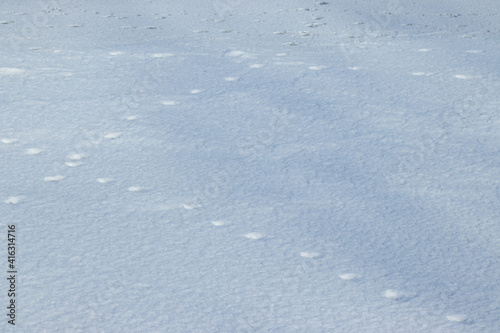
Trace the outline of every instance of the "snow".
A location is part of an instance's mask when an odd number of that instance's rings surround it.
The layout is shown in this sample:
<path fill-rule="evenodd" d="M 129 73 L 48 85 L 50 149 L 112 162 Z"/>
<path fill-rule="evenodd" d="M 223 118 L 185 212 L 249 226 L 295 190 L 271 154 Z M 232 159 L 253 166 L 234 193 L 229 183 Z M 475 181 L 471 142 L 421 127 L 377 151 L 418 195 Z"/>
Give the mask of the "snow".
<path fill-rule="evenodd" d="M 304 0 L 85 1 L 49 0 L 34 3 L 8 0 L 0 8 L 0 198 L 1 230 L 7 234 L 7 225 L 16 224 L 18 272 L 16 329 L 4 318 L 0 330 L 29 332 L 500 332 L 500 121 L 498 92 L 500 88 L 500 7 L 496 0 L 469 1 L 341 0 L 324 2 Z M 2 305 L 8 307 L 6 278 L 0 284 Z"/>

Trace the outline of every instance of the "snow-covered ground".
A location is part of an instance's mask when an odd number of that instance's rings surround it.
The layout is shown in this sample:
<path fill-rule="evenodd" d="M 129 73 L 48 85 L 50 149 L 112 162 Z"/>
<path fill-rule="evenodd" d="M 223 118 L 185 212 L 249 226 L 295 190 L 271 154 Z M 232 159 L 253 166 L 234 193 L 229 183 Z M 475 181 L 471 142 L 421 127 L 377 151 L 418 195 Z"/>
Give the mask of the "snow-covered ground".
<path fill-rule="evenodd" d="M 1 272 L 2 332 L 212 332 L 500 332 L 500 5 L 497 0 L 412 1 L 408 0 L 340 0 L 323 2 L 308 0 L 75 1 L 63 0 L 20 1 L 4 0 L 0 8 L 0 156 Z M 16 225 L 16 328 L 8 323 L 7 225 Z"/>

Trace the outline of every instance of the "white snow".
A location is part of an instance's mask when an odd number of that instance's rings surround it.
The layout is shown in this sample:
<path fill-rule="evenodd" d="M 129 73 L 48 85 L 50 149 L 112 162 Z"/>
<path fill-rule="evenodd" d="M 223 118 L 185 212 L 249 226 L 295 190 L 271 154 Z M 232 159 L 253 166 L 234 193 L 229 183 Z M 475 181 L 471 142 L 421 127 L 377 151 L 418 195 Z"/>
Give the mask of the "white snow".
<path fill-rule="evenodd" d="M 5 275 L 0 284 L 0 304 L 4 309 L 0 332 L 337 332 L 500 332 L 500 97 L 500 7 L 497 0 L 395 0 L 302 0 L 80 1 L 52 0 L 48 1 L 3 1 L 0 12 L 0 230 L 0 268 L 7 272 L 7 225 L 16 224 L 17 269 L 16 328 L 7 322 L 8 282 Z"/>

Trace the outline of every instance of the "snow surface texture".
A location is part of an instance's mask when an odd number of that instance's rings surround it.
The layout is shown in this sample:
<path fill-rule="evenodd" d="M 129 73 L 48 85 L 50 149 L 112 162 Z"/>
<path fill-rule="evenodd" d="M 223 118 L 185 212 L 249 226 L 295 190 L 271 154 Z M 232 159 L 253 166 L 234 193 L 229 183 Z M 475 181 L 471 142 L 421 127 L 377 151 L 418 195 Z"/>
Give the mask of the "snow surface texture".
<path fill-rule="evenodd" d="M 500 78 L 500 5 L 495 0 L 473 1 L 390 0 L 286 1 L 199 0 L 187 1 L 5 1 L 0 10 L 0 193 L 1 233 L 6 236 L 8 224 L 17 223 L 18 273 L 17 327 L 11 328 L 4 315 L 0 331 L 41 332 L 500 332 Z M 0 288 L 2 307 L 7 307 L 7 280 L 3 279 Z"/>

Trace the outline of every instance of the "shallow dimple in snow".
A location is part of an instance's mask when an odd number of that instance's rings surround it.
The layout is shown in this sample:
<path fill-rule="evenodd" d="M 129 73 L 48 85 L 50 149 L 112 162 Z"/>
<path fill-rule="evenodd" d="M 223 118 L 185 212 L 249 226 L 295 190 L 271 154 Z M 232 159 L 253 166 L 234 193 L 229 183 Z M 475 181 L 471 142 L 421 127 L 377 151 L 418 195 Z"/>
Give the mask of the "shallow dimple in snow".
<path fill-rule="evenodd" d="M 356 70 L 355 71 L 362 69 L 359 67 L 356 66 L 352 67 L 348 67 L 348 69 L 352 70 Z"/>
<path fill-rule="evenodd" d="M 249 239 L 256 240 L 258 240 L 264 237 L 263 236 L 261 233 L 253 232 L 251 233 L 245 234 L 245 237 Z"/>
<path fill-rule="evenodd" d="M 126 116 L 126 118 L 124 119 L 129 120 L 135 120 L 139 117 L 135 116 Z"/>
<path fill-rule="evenodd" d="M 74 161 L 81 160 L 85 155 L 82 153 L 76 153 L 69 155 L 69 159 L 74 160 Z"/>
<path fill-rule="evenodd" d="M 359 274 L 351 273 L 341 273 L 343 274 L 339 274 L 339 277 L 344 280 L 352 280 L 357 279 L 361 277 Z"/>
<path fill-rule="evenodd" d="M 464 52 L 469 53 L 471 53 L 476 54 L 484 52 L 481 50 L 467 50 Z"/>
<path fill-rule="evenodd" d="M 0 67 L 0 75 L 17 75 L 22 74 L 26 71 L 24 69 L 18 68 L 14 68 Z"/>
<path fill-rule="evenodd" d="M 11 196 L 13 197 L 9 197 L 6 201 L 5 199 L 5 203 L 9 204 L 13 204 L 14 205 L 19 203 L 25 199 L 25 197 L 23 196 Z"/>
<path fill-rule="evenodd" d="M 450 314 L 452 315 L 447 315 L 446 317 L 449 321 L 456 322 L 463 322 L 467 320 L 469 318 L 466 315 L 462 314 Z"/>
<path fill-rule="evenodd" d="M 168 106 L 173 106 L 178 104 L 177 102 L 169 100 L 170 101 L 164 101 L 160 102 L 163 104 L 161 105 Z"/>
<path fill-rule="evenodd" d="M 230 82 L 236 81 L 239 80 L 239 77 L 225 77 L 224 80 Z"/>
<path fill-rule="evenodd" d="M 38 154 L 43 150 L 36 148 L 29 148 L 25 150 L 25 154 L 30 155 L 34 155 Z"/>
<path fill-rule="evenodd" d="M 130 188 L 129 186 L 128 191 L 133 192 L 138 192 L 143 190 L 143 188 L 138 186 L 133 186 L 131 187 Z"/>
<path fill-rule="evenodd" d="M 426 48 L 423 48 L 419 49 L 416 51 L 421 52 L 429 52 L 432 50 L 427 48 Z"/>
<path fill-rule="evenodd" d="M 261 68 L 264 66 L 261 64 L 253 64 L 249 66 L 251 67 L 249 68 L 256 69 Z"/>
<path fill-rule="evenodd" d="M 310 66 L 309 69 L 314 70 L 321 70 L 327 68 L 326 66 Z"/>
<path fill-rule="evenodd" d="M 384 297 L 394 300 L 406 301 L 416 296 L 416 294 L 405 292 L 400 290 L 388 289 L 384 291 Z"/>
<path fill-rule="evenodd" d="M 182 207 L 187 210 L 192 210 L 197 207 L 193 205 L 182 204 Z"/>
<path fill-rule="evenodd" d="M 472 77 L 473 76 L 465 75 L 456 75 L 453 77 L 460 79 L 471 79 Z"/>
<path fill-rule="evenodd" d="M 154 58 L 160 58 L 171 57 L 175 55 L 171 53 L 170 53 L 155 53 L 151 55 Z"/>
<path fill-rule="evenodd" d="M 97 178 L 97 182 L 103 184 L 109 183 L 110 182 L 114 180 L 110 178 Z"/>
<path fill-rule="evenodd" d="M 415 76 L 423 76 L 427 74 L 424 72 L 413 72 L 412 74 Z"/>
<path fill-rule="evenodd" d="M 1 142 L 5 144 L 9 144 L 14 143 L 18 141 L 18 139 L 4 138 L 0 140 Z"/>
<path fill-rule="evenodd" d="M 243 51 L 233 50 L 234 51 L 230 51 L 225 54 L 226 56 L 233 57 L 239 57 L 245 54 L 246 52 Z"/>
<path fill-rule="evenodd" d="M 97 181 L 98 182 L 103 184 L 108 183 L 114 180 L 110 178 L 98 178 Z"/>
<path fill-rule="evenodd" d="M 317 258 L 320 257 L 320 253 L 316 252 L 300 252 L 301 257 L 313 259 L 313 258 Z"/>
<path fill-rule="evenodd" d="M 226 225 L 227 224 L 223 221 L 212 221 L 211 223 L 215 226 L 219 227 L 222 226 Z"/>
<path fill-rule="evenodd" d="M 203 90 L 199 89 L 193 89 L 189 92 L 191 92 L 191 94 L 197 94 L 203 92 Z"/>
<path fill-rule="evenodd" d="M 108 53 L 111 55 L 116 56 L 125 54 L 124 52 L 120 51 L 113 51 Z"/>
<path fill-rule="evenodd" d="M 82 165 L 82 162 L 65 162 L 65 165 L 69 167 L 76 167 Z"/>
<path fill-rule="evenodd" d="M 65 179 L 66 177 L 61 175 L 57 175 L 55 176 L 48 176 L 44 178 L 45 181 L 50 182 L 55 182 Z"/>
<path fill-rule="evenodd" d="M 110 133 L 109 133 L 105 135 L 104 136 L 105 139 L 114 139 L 118 138 L 121 134 L 120 132 L 112 132 Z"/>

